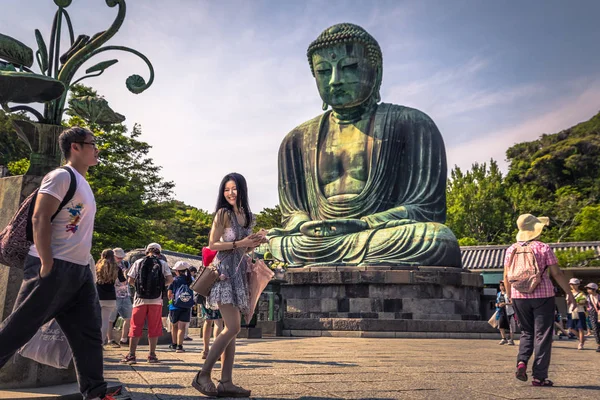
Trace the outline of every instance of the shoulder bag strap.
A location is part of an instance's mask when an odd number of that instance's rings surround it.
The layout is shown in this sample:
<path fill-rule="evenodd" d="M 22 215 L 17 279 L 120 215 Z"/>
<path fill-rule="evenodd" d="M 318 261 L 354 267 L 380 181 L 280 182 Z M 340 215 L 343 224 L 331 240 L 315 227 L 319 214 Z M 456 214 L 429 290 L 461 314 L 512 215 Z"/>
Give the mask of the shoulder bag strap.
<path fill-rule="evenodd" d="M 51 222 L 55 218 L 62 208 L 70 202 L 74 196 L 77 186 L 77 182 L 76 177 L 73 171 L 67 166 L 60 167 L 60 168 L 68 171 L 70 176 L 70 183 L 69 188 L 65 196 L 59 206 L 57 211 L 53 215 L 51 218 Z"/>

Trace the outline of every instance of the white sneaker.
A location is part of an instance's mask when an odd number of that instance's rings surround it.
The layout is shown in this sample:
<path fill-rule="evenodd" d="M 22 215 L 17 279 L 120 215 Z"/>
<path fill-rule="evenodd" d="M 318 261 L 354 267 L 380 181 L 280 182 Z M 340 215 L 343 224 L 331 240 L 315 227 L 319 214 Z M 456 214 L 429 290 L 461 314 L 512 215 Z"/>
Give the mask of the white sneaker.
<path fill-rule="evenodd" d="M 509 342 L 505 339 L 503 339 L 497 344 L 502 345 L 504 345 L 508 343 Z"/>
<path fill-rule="evenodd" d="M 508 340 L 508 345 L 514 346 L 515 344 L 513 340 L 511 339 Z"/>

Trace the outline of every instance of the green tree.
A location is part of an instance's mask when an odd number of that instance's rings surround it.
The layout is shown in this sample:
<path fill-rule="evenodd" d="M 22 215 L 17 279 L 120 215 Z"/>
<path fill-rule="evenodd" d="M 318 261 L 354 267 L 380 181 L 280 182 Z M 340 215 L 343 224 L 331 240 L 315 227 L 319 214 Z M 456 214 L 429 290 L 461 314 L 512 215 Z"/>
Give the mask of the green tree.
<path fill-rule="evenodd" d="M 600 203 L 595 205 L 589 205 L 585 207 L 577 214 L 576 219 L 577 224 L 572 235 L 573 239 L 577 241 L 600 241 Z"/>
<path fill-rule="evenodd" d="M 509 241 L 510 223 L 512 219 L 512 212 L 509 200 L 507 196 L 502 174 L 498 167 L 497 162 L 492 159 L 488 164 L 473 164 L 472 169 L 464 173 L 458 166 L 451 171 L 451 178 L 448 183 L 447 198 L 447 224 L 462 243 L 475 244 L 490 244 L 505 243 Z"/>
<path fill-rule="evenodd" d="M 22 159 L 8 162 L 7 168 L 8 168 L 10 175 L 16 176 L 17 175 L 23 175 L 28 171 L 30 164 L 30 163 L 29 159 L 25 158 Z"/>
<path fill-rule="evenodd" d="M 1 110 L 0 111 L 0 165 L 8 166 L 9 163 L 14 162 L 22 162 L 29 159 L 30 151 L 27 145 L 23 141 L 19 140 L 17 135 L 12 125 L 12 120 L 17 119 L 28 119 L 23 113 L 8 114 Z M 18 175 L 20 171 L 18 168 L 14 174 L 11 170 L 11 175 Z"/>
<path fill-rule="evenodd" d="M 513 210 L 516 214 L 529 213 L 551 217 L 551 224 L 545 232 L 545 240 L 558 242 L 574 240 L 578 237 L 595 237 L 581 232 L 588 231 L 590 222 L 579 214 L 588 206 L 598 205 L 600 199 L 600 112 L 589 120 L 555 134 L 544 134 L 537 140 L 516 144 L 507 150 L 507 158 L 509 162 L 509 170 L 505 182 Z M 583 229 L 578 227 L 584 223 Z"/>
<path fill-rule="evenodd" d="M 274 208 L 264 208 L 256 217 L 256 229 L 264 228 L 265 229 L 278 228 L 282 228 L 282 216 L 280 208 L 277 204 Z"/>
<path fill-rule="evenodd" d="M 91 129 L 95 135 L 99 150 L 99 164 L 89 170 L 87 179 L 95 195 L 97 206 L 92 254 L 96 256 L 103 249 L 118 246 L 127 249 L 142 247 L 151 241 L 166 240 L 166 236 L 155 221 L 168 219 L 173 216 L 175 211 L 169 203 L 174 183 L 163 179 L 160 175 L 160 169 L 148 155 L 151 146 L 140 139 L 142 132 L 141 127 L 135 123 L 130 132 L 122 123 L 106 125 L 93 124 L 73 114 L 66 123 L 67 126 L 82 126 Z M 93 89 L 77 84 L 72 90 L 72 96 L 99 96 Z M 177 247 L 175 241 L 172 247 Z"/>
<path fill-rule="evenodd" d="M 188 205 L 176 200 L 174 200 L 168 203 L 173 210 L 173 214 L 170 218 L 154 222 L 159 231 L 163 232 L 167 241 L 171 241 L 174 243 L 166 242 L 166 248 L 171 250 L 184 252 L 190 254 L 200 254 L 202 247 L 208 246 L 208 238 L 212 224 L 213 216 L 206 211 Z"/>

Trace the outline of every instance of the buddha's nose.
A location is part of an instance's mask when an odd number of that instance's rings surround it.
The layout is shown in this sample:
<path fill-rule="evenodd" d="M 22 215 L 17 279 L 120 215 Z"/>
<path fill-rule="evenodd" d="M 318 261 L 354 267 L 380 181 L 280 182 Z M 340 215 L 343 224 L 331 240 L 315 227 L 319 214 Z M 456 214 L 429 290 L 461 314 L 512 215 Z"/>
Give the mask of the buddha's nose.
<path fill-rule="evenodd" d="M 342 84 L 340 76 L 340 72 L 337 66 L 335 67 L 334 67 L 332 71 L 332 75 L 329 84 L 332 86 L 338 86 Z"/>

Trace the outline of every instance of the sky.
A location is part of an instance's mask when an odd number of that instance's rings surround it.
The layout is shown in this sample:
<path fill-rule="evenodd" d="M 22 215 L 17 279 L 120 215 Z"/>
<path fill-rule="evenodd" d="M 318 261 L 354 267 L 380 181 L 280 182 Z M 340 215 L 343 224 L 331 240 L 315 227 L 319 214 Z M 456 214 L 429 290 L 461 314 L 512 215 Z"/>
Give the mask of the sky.
<path fill-rule="evenodd" d="M 129 93 L 124 84 L 130 74 L 149 75 L 146 65 L 135 56 L 122 52 L 104 52 L 84 64 L 77 76 L 99 61 L 115 58 L 120 60 L 100 77 L 82 81 L 104 95 L 113 109 L 127 117 L 126 125 L 141 124 L 143 140 L 154 146 L 149 154 L 162 169 L 161 176 L 175 182 L 174 198 L 193 206 L 214 212 L 220 180 L 229 172 L 239 172 L 247 178 L 251 208 L 256 212 L 277 204 L 277 154 L 281 141 L 292 128 L 322 113 L 319 95 L 306 58 L 306 48 L 326 27 L 346 21 L 363 26 L 379 42 L 383 53 L 382 101 L 416 108 L 428 114 L 437 123 L 445 141 L 449 171 L 455 166 L 466 169 L 494 158 L 506 172 L 505 152 L 511 145 L 563 130 L 592 117 L 600 110 L 600 28 L 600 2 L 596 0 L 560 1 L 551 0 L 503 1 L 455 0 L 391 1 L 281 1 L 127 0 L 127 16 L 121 29 L 106 45 L 130 46 L 149 57 L 156 72 L 154 85 L 140 95 Z M 51 0 L 2 0 L 0 31 L 35 48 L 34 28 L 40 29 L 48 44 L 55 5 Z M 92 35 L 109 27 L 117 13 L 102 0 L 74 0 L 68 8 L 76 34 Z"/>

